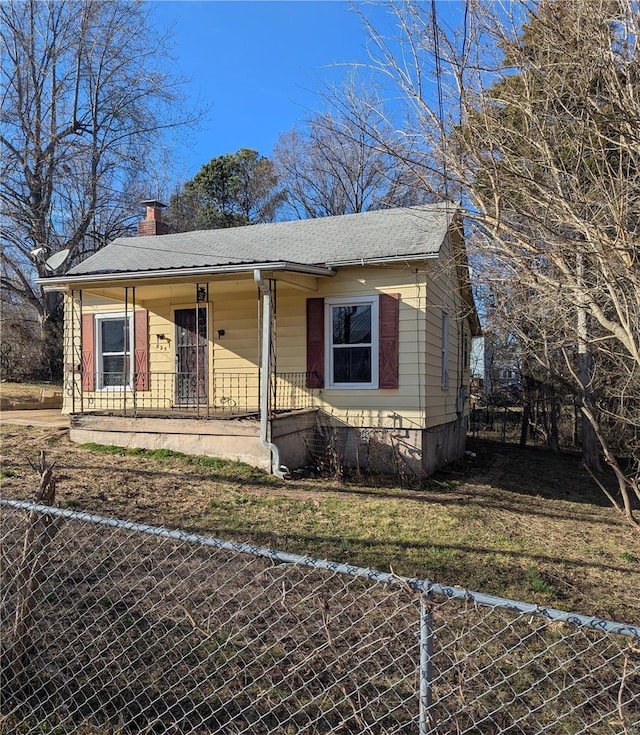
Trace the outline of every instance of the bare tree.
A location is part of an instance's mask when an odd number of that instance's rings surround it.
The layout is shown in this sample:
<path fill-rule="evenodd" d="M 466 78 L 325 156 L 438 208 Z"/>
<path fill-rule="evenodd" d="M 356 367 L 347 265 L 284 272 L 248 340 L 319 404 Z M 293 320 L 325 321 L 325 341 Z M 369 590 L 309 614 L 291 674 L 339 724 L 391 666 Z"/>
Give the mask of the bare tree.
<path fill-rule="evenodd" d="M 506 277 L 526 288 L 527 301 L 511 306 L 514 318 L 525 309 L 539 315 L 540 336 L 533 353 L 553 350 L 555 363 L 561 356 L 603 457 L 617 476 L 618 494 L 609 493 L 595 472 L 594 477 L 612 501 L 633 523 L 633 497 L 640 500 L 640 251 L 638 226 L 640 211 L 640 14 L 637 0 L 525 0 L 507 3 L 466 2 L 455 29 L 439 20 L 437 3 L 408 2 L 391 6 L 402 38 L 396 45 L 368 26 L 377 50 L 372 64 L 403 91 L 410 121 L 396 150 L 401 159 L 410 161 L 413 148 L 407 142 L 430 152 L 431 160 L 424 167 L 423 185 L 437 192 L 459 192 L 467 208 L 469 229 L 483 256 L 483 274 L 497 290 Z M 615 455 L 620 445 L 631 459 L 626 464 Z"/>
<path fill-rule="evenodd" d="M 384 115 L 382 101 L 373 88 L 366 88 L 351 79 L 335 93 L 348 106 L 349 114 L 342 114 L 339 109 L 315 114 L 306 122 L 281 135 L 274 151 L 274 160 L 280 183 L 284 190 L 287 203 L 296 217 L 311 218 L 354 213 L 394 206 L 406 206 L 424 202 L 428 197 L 426 190 L 417 184 L 410 169 L 396 156 L 389 152 L 386 141 L 392 134 Z"/>
<path fill-rule="evenodd" d="M 60 344 L 61 313 L 58 295 L 45 293 L 33 280 L 50 272 L 45 263 L 54 253 L 68 249 L 67 265 L 130 229 L 138 200 L 147 195 L 163 131 L 180 123 L 176 115 L 179 85 L 166 71 L 166 37 L 158 37 L 148 16 L 152 6 L 125 0 L 45 0 L 27 3 L 16 0 L 0 4 L 0 39 L 2 44 L 0 142 L 2 153 L 0 165 L 0 241 L 3 274 L 2 291 L 30 304 L 39 313 L 44 337 L 50 342 L 49 367 L 54 372 L 55 346 Z"/>

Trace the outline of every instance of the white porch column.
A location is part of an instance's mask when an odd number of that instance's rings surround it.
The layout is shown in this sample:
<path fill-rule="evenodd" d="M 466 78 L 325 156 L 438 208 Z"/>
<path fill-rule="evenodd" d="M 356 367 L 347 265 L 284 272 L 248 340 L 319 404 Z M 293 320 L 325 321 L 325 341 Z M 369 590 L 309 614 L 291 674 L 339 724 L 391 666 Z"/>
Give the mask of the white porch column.
<path fill-rule="evenodd" d="M 285 474 L 281 468 L 278 448 L 270 441 L 271 435 L 271 380 L 275 367 L 274 327 L 275 315 L 273 303 L 273 284 L 271 280 L 265 281 L 260 270 L 256 269 L 254 273 L 254 279 L 260 291 L 261 299 L 261 311 L 262 333 L 261 337 L 260 412 L 260 423 L 261 427 L 260 436 L 262 445 L 271 452 L 271 472 L 283 480 Z"/>

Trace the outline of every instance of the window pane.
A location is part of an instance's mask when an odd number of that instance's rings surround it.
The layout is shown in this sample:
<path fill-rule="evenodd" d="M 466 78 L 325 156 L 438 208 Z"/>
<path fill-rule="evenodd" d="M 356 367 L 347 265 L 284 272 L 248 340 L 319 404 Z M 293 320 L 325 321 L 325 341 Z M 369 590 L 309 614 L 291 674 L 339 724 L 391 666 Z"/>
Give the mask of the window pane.
<path fill-rule="evenodd" d="M 371 347 L 347 347 L 334 349 L 334 383 L 370 383 L 372 379 L 371 372 Z"/>
<path fill-rule="evenodd" d="M 102 353 L 119 352 L 125 352 L 125 319 L 109 319 L 101 322 L 102 344 Z"/>
<path fill-rule="evenodd" d="M 103 356 L 103 364 L 102 387 L 113 386 L 124 386 L 127 382 L 127 376 L 128 370 L 126 370 L 127 362 L 124 355 L 113 355 L 109 356 Z"/>
<path fill-rule="evenodd" d="M 352 344 L 371 343 L 371 305 L 365 303 L 364 305 L 342 306 L 332 307 L 333 333 L 333 344 L 337 345 L 342 344 Z"/>

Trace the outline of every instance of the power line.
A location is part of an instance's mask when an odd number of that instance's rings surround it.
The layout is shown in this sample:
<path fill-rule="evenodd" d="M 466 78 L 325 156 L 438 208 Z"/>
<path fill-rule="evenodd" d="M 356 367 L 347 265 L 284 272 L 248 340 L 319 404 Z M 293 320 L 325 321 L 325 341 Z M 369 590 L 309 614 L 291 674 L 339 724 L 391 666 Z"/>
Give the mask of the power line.
<path fill-rule="evenodd" d="M 431 20 L 433 35 L 434 52 L 438 105 L 438 115 L 440 127 L 441 141 L 442 144 L 441 149 L 444 154 L 445 140 L 444 109 L 442 83 L 442 68 L 439 39 L 439 29 L 436 6 L 436 0 L 431 0 Z M 447 201 L 449 197 L 448 174 L 446 156 L 443 154 L 442 159 L 444 182 L 444 193 Z"/>
<path fill-rule="evenodd" d="M 176 254 L 175 248 L 165 248 L 154 246 L 155 247 L 142 245 L 136 237 L 129 238 L 118 238 L 107 245 L 117 244 L 127 249 L 131 249 L 144 250 L 161 253 L 167 253 Z M 182 255 L 190 255 L 202 257 L 216 256 L 240 263 L 247 262 L 246 258 L 241 258 L 220 253 L 208 248 L 204 251 L 199 252 L 184 250 L 181 248 L 179 252 Z M 102 249 L 100 249 L 94 255 L 100 253 Z M 189 233 L 179 233 L 184 235 Z"/>
<path fill-rule="evenodd" d="M 463 37 L 461 53 L 461 64 L 459 82 L 460 86 L 459 109 L 459 125 L 462 125 L 463 119 L 463 104 L 464 82 L 464 71 L 466 66 L 467 60 L 468 30 L 469 4 L 469 0 L 465 0 L 463 22 Z"/>

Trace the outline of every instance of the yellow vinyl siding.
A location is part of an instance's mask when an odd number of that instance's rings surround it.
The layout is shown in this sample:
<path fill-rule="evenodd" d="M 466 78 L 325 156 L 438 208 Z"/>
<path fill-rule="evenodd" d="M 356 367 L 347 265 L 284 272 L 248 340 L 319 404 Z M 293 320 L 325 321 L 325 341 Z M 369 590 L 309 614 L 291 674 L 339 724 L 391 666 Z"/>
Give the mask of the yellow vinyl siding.
<path fill-rule="evenodd" d="M 373 295 L 381 293 L 400 293 L 399 320 L 399 389 L 323 389 L 316 391 L 316 405 L 341 420 L 361 426 L 379 426 L 413 428 L 424 426 L 424 347 L 424 314 L 426 290 L 423 264 L 403 265 L 387 266 L 354 266 L 340 269 L 334 278 L 318 280 L 318 291 L 313 293 L 300 291 L 284 285 L 278 285 L 277 298 L 277 358 L 278 372 L 306 371 L 306 299 L 313 297 L 343 297 Z"/>
<path fill-rule="evenodd" d="M 253 280 L 246 280 L 214 284 L 210 291 L 213 313 L 213 317 L 210 323 L 210 336 L 213 353 L 213 388 L 210 398 L 213 405 L 249 405 L 257 409 L 259 401 L 259 387 L 258 364 L 259 359 L 258 334 L 258 310 L 257 287 Z M 224 330 L 224 335 L 218 336 L 220 330 Z"/>
<path fill-rule="evenodd" d="M 462 335 L 464 328 L 468 330 L 454 264 L 451 255 L 450 246 L 448 240 L 442 247 L 442 256 L 438 261 L 431 263 L 426 320 L 426 398 L 427 428 L 454 421 L 457 417 L 458 397 L 460 388 L 469 384 L 461 370 Z M 447 356 L 448 384 L 445 390 L 442 385 L 442 317 L 444 310 L 449 316 L 449 334 Z"/>
<path fill-rule="evenodd" d="M 175 371 L 175 328 L 169 314 L 160 307 L 157 312 L 148 307 L 149 317 L 149 360 L 150 372 L 169 373 Z M 163 339 L 158 338 L 163 335 Z"/>
<path fill-rule="evenodd" d="M 308 298 L 365 296 L 382 293 L 399 294 L 399 389 L 316 389 L 314 404 L 340 419 L 356 425 L 407 428 L 430 427 L 455 420 L 459 385 L 468 385 L 468 371 L 461 373 L 461 348 L 458 343 L 463 327 L 468 332 L 454 268 L 441 265 L 449 259 L 449 243 L 442 247 L 444 258 L 379 266 L 353 266 L 339 269 L 334 277 L 317 279 L 317 291 L 308 291 L 283 282 L 276 282 L 276 373 L 302 373 L 306 372 L 306 302 Z M 257 285 L 248 274 L 245 278 L 216 280 L 209 283 L 208 323 L 208 353 L 209 399 L 213 405 L 221 399 L 234 399 L 233 390 L 243 390 L 243 400 L 258 404 L 259 330 Z M 149 310 L 149 362 L 151 374 L 173 374 L 175 370 L 175 309 L 195 308 L 195 283 L 162 286 L 154 284 L 137 286 L 135 290 L 136 307 Z M 82 313 L 124 312 L 124 288 L 104 287 L 82 292 Z M 441 388 L 441 326 L 443 308 L 448 311 L 450 320 L 448 358 L 449 384 L 447 391 Z M 75 340 L 66 340 L 65 362 L 73 365 L 79 349 L 79 329 L 75 330 Z M 243 382 L 216 383 L 216 376 L 247 375 Z M 146 392 L 149 403 L 158 398 L 159 382 L 151 380 L 151 390 Z M 279 392 L 300 390 L 301 375 L 296 388 L 280 383 Z M 67 297 L 67 321 L 71 321 L 71 300 Z"/>

